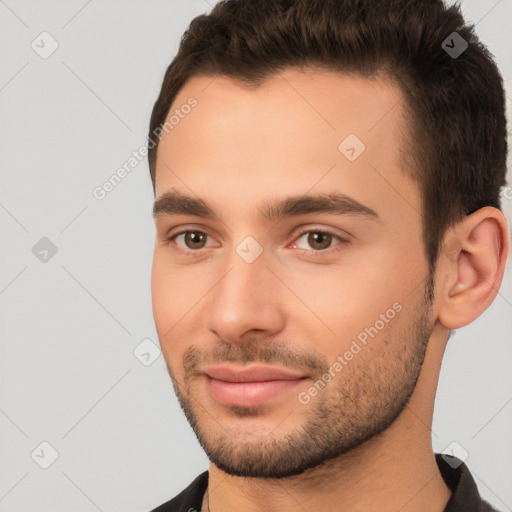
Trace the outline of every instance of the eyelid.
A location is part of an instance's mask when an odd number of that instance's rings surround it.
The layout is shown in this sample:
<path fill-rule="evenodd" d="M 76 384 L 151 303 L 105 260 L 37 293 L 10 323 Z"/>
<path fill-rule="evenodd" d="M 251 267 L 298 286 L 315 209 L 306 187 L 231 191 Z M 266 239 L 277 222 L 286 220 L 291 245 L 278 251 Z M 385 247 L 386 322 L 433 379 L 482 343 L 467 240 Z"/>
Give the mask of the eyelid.
<path fill-rule="evenodd" d="M 177 237 L 191 232 L 204 234 L 211 239 L 215 240 L 215 238 L 209 233 L 207 229 L 202 228 L 197 228 L 193 226 L 180 226 L 178 231 L 173 232 L 171 229 L 164 237 L 163 241 L 169 243 L 174 243 Z M 199 253 L 203 248 L 195 250 L 183 246 L 179 246 L 182 250 L 190 252 L 194 252 Z"/>
<path fill-rule="evenodd" d="M 293 242 L 301 238 L 306 234 L 311 233 L 318 233 L 327 234 L 339 240 L 339 242 L 325 249 L 319 250 L 309 249 L 305 249 L 297 248 L 297 250 L 307 253 L 319 254 L 328 254 L 338 246 L 350 242 L 348 234 L 342 235 L 329 228 L 320 227 L 316 226 L 310 226 L 306 227 L 303 227 L 298 233 L 293 235 Z"/>
<path fill-rule="evenodd" d="M 332 229 L 318 226 L 303 226 L 297 231 L 299 232 L 293 234 L 292 243 L 308 233 L 317 232 L 327 234 L 339 240 L 338 244 L 336 244 L 325 249 L 320 250 L 295 248 L 303 253 L 316 254 L 320 255 L 330 253 L 336 246 L 351 242 L 348 234 L 343 235 L 336 232 Z M 174 232 L 171 230 L 165 237 L 163 241 L 175 243 L 176 237 L 192 232 L 194 232 L 203 234 L 210 238 L 215 240 L 213 236 L 206 230 L 202 227 L 200 228 L 196 228 L 192 226 L 180 226 L 179 231 Z M 199 253 L 202 249 L 206 249 L 207 247 L 194 250 L 183 246 L 179 246 L 183 251 L 187 251 L 189 253 Z M 291 244 L 289 243 L 287 247 Z"/>

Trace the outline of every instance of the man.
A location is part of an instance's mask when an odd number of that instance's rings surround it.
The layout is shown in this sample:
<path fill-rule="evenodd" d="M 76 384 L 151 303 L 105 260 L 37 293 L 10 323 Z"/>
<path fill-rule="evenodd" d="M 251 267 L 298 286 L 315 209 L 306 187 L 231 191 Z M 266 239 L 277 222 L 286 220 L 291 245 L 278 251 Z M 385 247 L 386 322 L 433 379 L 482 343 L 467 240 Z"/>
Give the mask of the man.
<path fill-rule="evenodd" d="M 153 311 L 160 343 L 179 402 L 211 464 L 187 489 L 155 511 L 361 511 L 442 512 L 494 510 L 480 496 L 467 466 L 458 459 L 432 452 L 431 433 L 434 400 L 443 354 L 451 331 L 473 322 L 493 301 L 501 284 L 509 248 L 508 229 L 497 197 L 505 182 L 506 140 L 503 84 L 495 63 L 455 7 L 447 7 L 439 0 L 227 0 L 192 21 L 169 68 L 151 117 L 149 162 L 155 193 L 156 238 L 152 274 Z"/>

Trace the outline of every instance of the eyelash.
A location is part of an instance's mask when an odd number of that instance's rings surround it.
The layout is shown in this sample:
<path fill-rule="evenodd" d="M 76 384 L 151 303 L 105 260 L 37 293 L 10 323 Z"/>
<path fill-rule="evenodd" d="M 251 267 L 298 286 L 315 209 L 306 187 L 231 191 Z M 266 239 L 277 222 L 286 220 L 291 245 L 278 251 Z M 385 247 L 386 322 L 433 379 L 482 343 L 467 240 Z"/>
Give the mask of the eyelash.
<path fill-rule="evenodd" d="M 306 249 L 295 249 L 304 254 L 313 258 L 317 256 L 321 256 L 341 249 L 335 249 L 332 252 L 333 247 L 350 243 L 348 240 L 328 230 L 312 229 L 308 229 L 299 233 L 294 239 L 295 240 L 302 238 L 305 234 L 314 233 L 320 233 L 324 235 L 329 235 L 338 240 L 339 243 L 322 250 Z M 189 233 L 199 233 L 209 237 L 209 235 L 203 231 L 190 229 L 188 230 L 184 230 L 174 234 L 163 241 L 167 243 L 174 242 L 177 237 Z M 196 253 L 200 253 L 201 249 L 194 250 L 190 249 L 183 249 L 186 256 Z"/>

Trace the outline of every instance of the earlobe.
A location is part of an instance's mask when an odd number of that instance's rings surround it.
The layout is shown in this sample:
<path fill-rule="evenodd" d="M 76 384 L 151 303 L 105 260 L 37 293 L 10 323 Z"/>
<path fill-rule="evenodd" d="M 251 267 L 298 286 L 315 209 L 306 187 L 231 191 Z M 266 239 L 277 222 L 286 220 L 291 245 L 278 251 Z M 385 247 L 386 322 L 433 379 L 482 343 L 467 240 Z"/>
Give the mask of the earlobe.
<path fill-rule="evenodd" d="M 491 207 L 485 207 L 468 216 L 453 228 L 447 235 L 449 241 L 444 246 L 444 260 L 440 258 L 438 270 L 445 274 L 444 287 L 441 291 L 443 296 L 440 301 L 439 316 L 440 323 L 449 329 L 457 329 L 472 322 L 488 308 L 496 296 L 502 281 L 510 245 L 507 224 L 501 211 Z"/>

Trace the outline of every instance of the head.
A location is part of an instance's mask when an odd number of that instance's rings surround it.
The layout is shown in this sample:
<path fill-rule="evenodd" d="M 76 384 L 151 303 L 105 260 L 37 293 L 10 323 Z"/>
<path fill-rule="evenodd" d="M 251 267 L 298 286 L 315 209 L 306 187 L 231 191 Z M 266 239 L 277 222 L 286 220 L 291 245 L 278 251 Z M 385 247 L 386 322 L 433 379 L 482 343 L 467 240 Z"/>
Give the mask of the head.
<path fill-rule="evenodd" d="M 500 284 L 508 249 L 507 227 L 500 211 L 499 192 L 505 181 L 507 145 L 502 81 L 493 59 L 464 21 L 458 7 L 447 8 L 441 1 L 303 0 L 226 0 L 191 23 L 167 72 L 151 117 L 149 161 L 156 199 L 155 212 L 157 227 L 152 282 L 154 316 L 162 350 L 181 406 L 212 462 L 231 474 L 276 478 L 297 474 L 354 450 L 391 428 L 414 398 L 422 394 L 433 399 L 442 350 L 450 330 L 470 322 L 490 305 Z M 263 363 L 291 370 L 303 379 L 270 399 L 242 404 L 217 399 L 206 371 L 219 362 L 247 367 Z M 457 58 L 446 50 L 446 39 L 452 47 L 454 31 L 469 45 Z"/>

